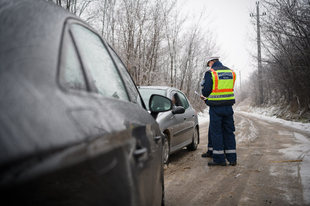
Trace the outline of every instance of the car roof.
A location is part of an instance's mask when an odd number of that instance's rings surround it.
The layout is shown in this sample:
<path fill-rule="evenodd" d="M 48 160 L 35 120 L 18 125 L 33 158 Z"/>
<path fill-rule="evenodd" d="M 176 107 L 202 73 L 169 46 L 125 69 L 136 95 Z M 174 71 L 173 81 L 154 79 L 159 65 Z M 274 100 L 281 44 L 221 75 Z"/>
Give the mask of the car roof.
<path fill-rule="evenodd" d="M 0 166 L 7 163 L 12 160 L 24 157 L 33 153 L 38 153 L 53 148 L 57 148 L 62 145 L 66 145 L 75 144 L 75 142 L 83 140 L 82 133 L 74 133 L 70 131 L 76 131 L 76 127 L 67 113 L 67 105 L 69 101 L 66 94 L 59 89 L 57 82 L 57 72 L 59 56 L 61 45 L 62 34 L 65 22 L 69 18 L 79 19 L 69 12 L 59 6 L 49 2 L 41 0 L 0 0 L 0 93 Z M 82 102 L 77 98 L 69 103 L 78 105 Z M 63 127 L 65 124 L 67 129 L 54 129 Z M 95 104 L 91 102 L 87 105 Z"/>
<path fill-rule="evenodd" d="M 174 90 L 181 91 L 177 89 L 172 87 L 164 86 L 140 86 L 137 88 L 142 89 L 152 89 L 167 90 Z"/>
<path fill-rule="evenodd" d="M 62 33 L 65 21 L 68 17 L 77 18 L 69 12 L 50 2 L 34 0 L 1 0 L 0 9 L 0 23 L 1 27 L 0 34 L 0 60 L 1 64 L 0 73 L 15 73 L 12 75 L 18 75 L 19 72 L 23 73 L 24 71 L 31 72 L 43 72 L 45 75 L 40 75 L 42 80 L 50 75 L 56 75 Z M 37 81 L 34 75 L 28 75 L 29 81 Z"/>

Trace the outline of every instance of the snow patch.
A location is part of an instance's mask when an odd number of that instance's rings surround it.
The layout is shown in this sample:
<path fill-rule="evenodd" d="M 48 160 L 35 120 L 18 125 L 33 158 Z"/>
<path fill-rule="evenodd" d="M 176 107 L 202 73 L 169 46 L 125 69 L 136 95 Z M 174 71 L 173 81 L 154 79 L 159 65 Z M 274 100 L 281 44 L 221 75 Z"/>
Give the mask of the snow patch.
<path fill-rule="evenodd" d="M 286 126 L 299 130 L 301 130 L 310 134 L 310 123 L 294 122 L 281 119 L 274 116 L 272 117 L 268 117 L 261 114 L 251 113 L 241 111 L 237 111 L 236 113 L 240 113 L 249 116 L 256 117 L 256 118 L 271 122 L 276 123 L 282 124 L 282 125 Z"/>
<path fill-rule="evenodd" d="M 291 132 L 285 131 L 278 131 L 279 135 L 284 136 L 290 136 L 293 134 Z"/>
<path fill-rule="evenodd" d="M 310 179 L 310 175 L 309 171 L 310 167 L 310 142 L 308 138 L 301 134 L 294 132 L 294 136 L 299 144 L 294 145 L 289 147 L 285 149 L 281 149 L 280 152 L 284 153 L 284 154 L 288 159 L 295 160 L 302 160 L 302 162 L 298 163 L 298 167 L 294 170 L 297 174 L 296 176 L 301 179 L 301 180 L 303 187 L 303 194 L 304 200 L 306 204 L 310 204 L 310 184 L 309 186 Z"/>
<path fill-rule="evenodd" d="M 236 137 L 237 144 L 238 143 L 249 141 L 254 141 L 257 137 L 257 130 L 253 124 L 253 122 L 252 121 L 241 116 L 242 119 L 241 120 L 236 127 L 241 127 L 237 130 L 241 131 L 245 131 L 249 130 L 251 132 L 243 132 L 237 136 Z"/>
<path fill-rule="evenodd" d="M 235 178 L 237 178 L 243 174 L 241 174 L 240 173 L 236 175 Z"/>
<path fill-rule="evenodd" d="M 310 144 L 310 140 L 308 138 L 301 134 L 294 132 L 294 134 L 295 138 L 299 140 L 301 142 L 305 143 Z"/>
<path fill-rule="evenodd" d="M 278 117 L 291 121 L 297 121 L 297 122 L 301 121 L 310 123 L 310 111 L 302 110 L 298 112 L 294 112 L 290 109 L 290 105 L 285 104 L 284 102 L 280 102 L 276 104 L 270 102 L 259 107 L 257 106 L 251 106 L 253 103 L 251 99 L 252 98 L 248 98 L 236 105 L 236 111 L 242 111 L 259 114 L 266 116 L 273 117 Z"/>
<path fill-rule="evenodd" d="M 203 124 L 209 122 L 210 120 L 208 109 L 206 109 L 202 112 L 198 113 L 198 120 L 199 124 Z"/>

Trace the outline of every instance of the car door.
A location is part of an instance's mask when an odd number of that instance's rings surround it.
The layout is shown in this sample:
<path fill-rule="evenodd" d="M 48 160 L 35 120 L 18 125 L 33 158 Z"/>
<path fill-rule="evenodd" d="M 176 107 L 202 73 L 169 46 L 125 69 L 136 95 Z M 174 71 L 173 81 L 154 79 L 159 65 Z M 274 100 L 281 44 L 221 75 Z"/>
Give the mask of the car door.
<path fill-rule="evenodd" d="M 135 189 L 132 183 L 132 178 L 128 178 L 128 174 L 131 174 L 131 169 L 128 165 L 130 161 L 127 154 L 134 151 L 127 148 L 133 148 L 135 139 L 131 133 L 126 131 L 122 132 L 114 130 L 106 120 L 102 106 L 98 100 L 100 96 L 94 93 L 95 86 L 90 82 L 89 73 L 86 72 L 86 64 L 82 60 L 81 52 L 77 50 L 80 45 L 77 38 L 74 40 L 76 30 L 74 28 L 77 22 L 73 20 L 69 20 L 66 25 L 64 30 L 60 62 L 59 79 L 59 84 L 67 96 L 68 106 L 66 113 L 75 124 L 80 134 L 84 136 L 85 138 L 82 150 L 87 154 L 86 162 L 82 169 L 70 171 L 72 177 L 78 177 L 76 182 L 82 185 L 77 191 L 78 197 L 71 196 L 73 202 L 78 200 L 78 204 L 83 205 L 98 205 L 103 204 L 110 205 L 121 204 L 136 205 L 134 195 Z M 129 100 L 125 90 L 120 85 L 117 95 L 119 99 Z M 126 125 L 120 125 L 119 130 L 126 130 Z M 117 83 L 118 78 L 112 77 L 111 80 Z M 80 154 L 76 154 L 71 158 L 78 158 Z M 66 177 L 65 179 L 70 179 L 71 177 Z M 115 94 L 114 89 L 112 95 Z"/>
<path fill-rule="evenodd" d="M 155 189 L 160 188 L 156 192 L 157 196 L 160 196 L 161 190 L 161 181 L 160 177 L 162 165 L 161 154 L 162 144 L 158 126 L 155 121 L 142 106 L 142 102 L 138 92 L 125 67 L 121 67 L 121 63 L 115 54 L 111 57 L 112 50 L 109 50 L 108 47 L 98 35 L 89 29 L 79 24 L 72 24 L 71 28 L 74 38 L 77 43 L 78 49 L 81 54 L 81 58 L 86 68 L 90 84 L 93 84 L 94 92 L 98 91 L 100 95 L 114 99 L 115 105 L 119 105 L 117 111 L 106 111 L 107 114 L 110 114 L 111 121 L 106 124 L 115 124 L 121 120 L 123 121 L 121 127 L 125 127 L 124 130 L 130 131 L 130 135 L 135 138 L 135 141 L 128 140 L 132 145 L 124 145 L 128 148 L 119 148 L 121 152 L 116 154 L 121 155 L 117 158 L 128 160 L 125 164 L 131 167 L 131 171 L 125 170 L 120 170 L 116 172 L 121 177 L 127 177 L 135 187 L 135 191 L 131 191 L 131 196 L 136 205 L 153 205 L 159 198 L 154 197 Z M 113 101 L 101 99 L 97 94 L 96 96 L 104 111 L 106 108 L 107 102 L 111 103 Z M 116 191 L 122 194 L 122 182 L 116 182 L 112 187 L 116 187 Z M 127 154 L 123 153 L 127 150 Z"/>
<path fill-rule="evenodd" d="M 143 146 L 148 149 L 148 159 L 153 161 L 148 161 L 146 166 L 144 167 L 148 168 L 148 171 L 142 171 L 141 168 L 136 168 L 135 170 L 137 174 L 141 174 L 141 180 L 139 180 L 139 186 L 141 194 L 143 205 L 147 204 L 147 200 L 153 199 L 157 199 L 161 196 L 162 186 L 162 181 L 163 177 L 161 165 L 162 165 L 162 141 L 161 134 L 157 132 L 159 132 L 158 124 L 154 122 L 153 124 L 140 127 L 136 128 L 134 132 L 137 139 L 142 142 Z M 113 58 L 118 67 L 123 78 L 130 98 L 132 102 L 139 105 L 145 109 L 145 106 L 141 96 L 140 95 L 137 88 L 127 70 L 122 62 L 118 56 L 111 47 L 110 51 Z M 151 203 L 157 205 L 155 200 Z"/>
<path fill-rule="evenodd" d="M 183 115 L 183 121 L 184 119 L 183 125 L 182 132 L 183 130 L 182 141 L 185 142 L 190 143 L 192 140 L 194 129 L 195 122 L 194 121 L 194 114 L 192 113 L 190 105 L 186 97 L 182 92 L 178 91 L 177 93 L 181 101 L 183 106 L 185 109 L 185 111 Z"/>
<path fill-rule="evenodd" d="M 171 144 L 171 150 L 172 152 L 182 147 L 182 145 L 184 141 L 184 137 L 185 119 L 184 121 L 185 115 L 183 114 L 172 114 L 172 116 L 170 119 L 172 125 L 173 123 L 173 136 L 172 136 L 170 144 Z M 173 99 L 174 97 L 175 101 L 175 106 L 183 106 L 182 102 L 176 90 L 172 90 L 170 94 L 171 95 L 170 98 Z"/>

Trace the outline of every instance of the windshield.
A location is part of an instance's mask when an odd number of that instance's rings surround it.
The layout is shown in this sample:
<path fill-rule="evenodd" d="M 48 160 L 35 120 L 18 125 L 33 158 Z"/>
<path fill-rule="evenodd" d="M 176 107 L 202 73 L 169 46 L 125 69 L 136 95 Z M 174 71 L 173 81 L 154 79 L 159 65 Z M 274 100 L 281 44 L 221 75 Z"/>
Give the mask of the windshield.
<path fill-rule="evenodd" d="M 143 100 L 148 111 L 149 109 L 149 100 L 151 95 L 154 94 L 156 94 L 165 96 L 167 95 L 165 95 L 166 91 L 162 89 L 148 89 L 140 88 L 139 90 Z"/>

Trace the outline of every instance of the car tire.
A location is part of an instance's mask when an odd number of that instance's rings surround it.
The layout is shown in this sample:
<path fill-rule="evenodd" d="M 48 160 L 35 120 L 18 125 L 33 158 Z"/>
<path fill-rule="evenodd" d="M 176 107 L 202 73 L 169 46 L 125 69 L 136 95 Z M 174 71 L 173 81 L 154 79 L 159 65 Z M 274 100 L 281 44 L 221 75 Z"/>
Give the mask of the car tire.
<path fill-rule="evenodd" d="M 163 152 L 164 164 L 167 164 L 169 159 L 170 148 L 170 144 L 168 136 L 165 134 L 164 145 Z"/>
<path fill-rule="evenodd" d="M 194 131 L 193 137 L 192 138 L 192 142 L 191 144 L 187 146 L 187 149 L 191 151 L 195 151 L 197 149 L 199 141 L 199 137 L 198 128 L 196 127 Z"/>

